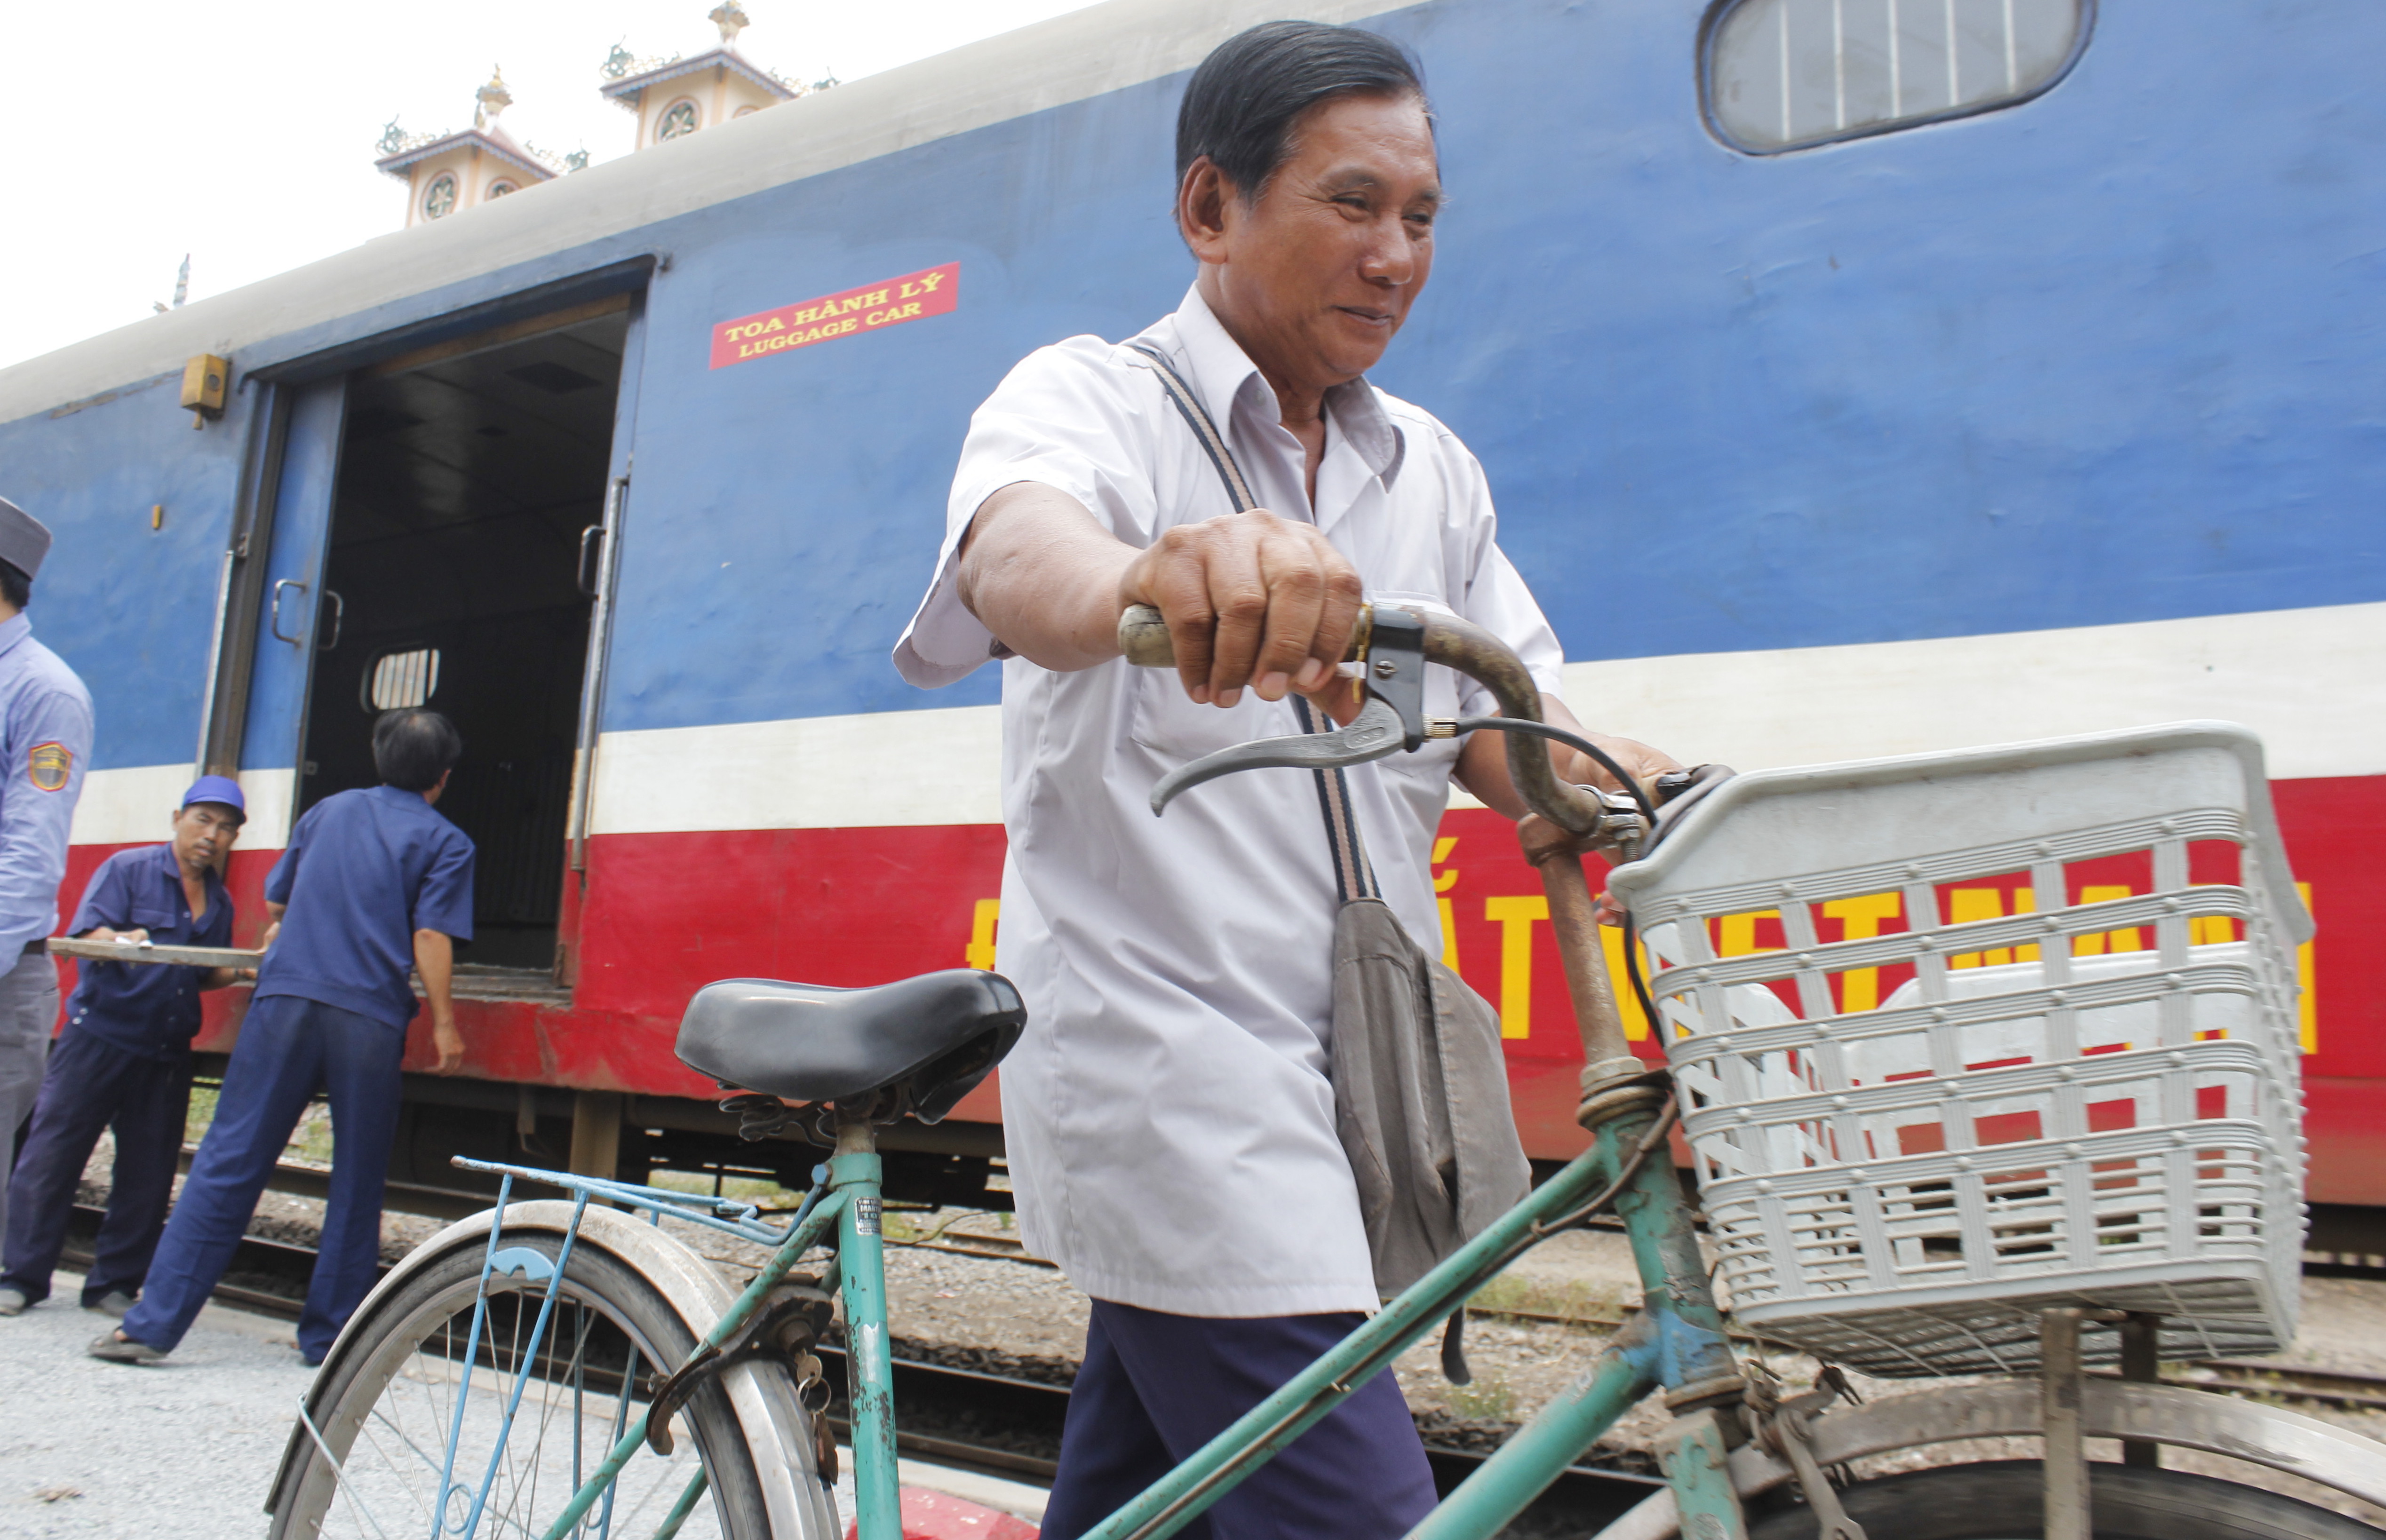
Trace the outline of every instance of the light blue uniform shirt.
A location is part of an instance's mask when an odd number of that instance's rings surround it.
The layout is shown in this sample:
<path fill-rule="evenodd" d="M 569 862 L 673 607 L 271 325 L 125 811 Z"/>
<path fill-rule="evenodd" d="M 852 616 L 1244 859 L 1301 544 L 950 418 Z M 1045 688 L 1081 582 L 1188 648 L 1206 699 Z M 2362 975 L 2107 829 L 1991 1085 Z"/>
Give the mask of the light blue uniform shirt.
<path fill-rule="evenodd" d="M 0 971 L 11 967 L 26 943 L 50 934 L 57 928 L 57 895 L 65 871 L 71 818 L 88 769 L 94 733 L 94 709 L 84 683 L 62 659 L 33 638 L 29 619 L 22 613 L 0 623 Z"/>

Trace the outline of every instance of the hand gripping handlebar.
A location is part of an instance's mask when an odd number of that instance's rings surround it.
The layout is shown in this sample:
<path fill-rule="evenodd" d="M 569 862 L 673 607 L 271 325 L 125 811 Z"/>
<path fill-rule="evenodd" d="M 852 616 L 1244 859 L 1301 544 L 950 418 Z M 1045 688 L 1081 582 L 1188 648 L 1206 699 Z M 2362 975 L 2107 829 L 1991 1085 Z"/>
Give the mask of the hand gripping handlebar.
<path fill-rule="evenodd" d="M 1237 745 L 1179 769 L 1154 790 L 1155 811 L 1177 793 L 1213 776 L 1264 766 L 1331 767 L 1378 758 L 1434 737 L 1455 736 L 1457 723 L 1421 718 L 1421 682 L 1400 655 L 1413 647 L 1424 662 L 1442 664 L 1478 682 L 1494 695 L 1503 719 L 1538 723 L 1541 720 L 1539 690 L 1520 660 L 1491 633 L 1455 617 L 1428 611 L 1384 610 L 1363 605 L 1347 660 L 1362 661 L 1370 697 L 1358 720 L 1337 732 Z M 1507 733 L 1508 770 L 1526 807 L 1576 839 L 1617 835 L 1618 808 L 1594 791 L 1560 782 L 1545 748 L 1524 732 Z M 1174 667 L 1174 645 L 1158 609 L 1136 605 L 1124 611 L 1118 627 L 1118 642 L 1128 661 L 1141 667 Z"/>
<path fill-rule="evenodd" d="M 1558 778 L 1548 752 L 1523 723 L 1541 724 L 1540 693 L 1521 661 L 1501 641 L 1477 626 L 1446 614 L 1363 606 L 1347 661 L 1359 661 L 1367 698 L 1358 720 L 1337 732 L 1261 741 L 1223 749 L 1169 772 L 1153 790 L 1155 813 L 1181 791 L 1219 775 L 1265 766 L 1323 768 L 1364 762 L 1474 728 L 1514 724 L 1505 734 L 1508 769 L 1521 800 L 1545 821 L 1545 828 L 1526 827 L 1526 854 L 1542 876 L 1584 1049 L 1583 1116 L 1605 1116 L 1603 1097 L 1621 1087 L 1639 1096 L 1649 1071 L 1631 1053 L 1617 1014 L 1592 899 L 1578 856 L 1584 849 L 1604 845 L 1635 855 L 1654 823 L 1638 786 L 1630 796 L 1566 784 Z M 1500 704 L 1501 719 L 1432 720 L 1422 716 L 1422 664 L 1440 663 L 1483 684 Z M 1160 668 L 1174 665 L 1174 644 L 1157 608 L 1136 605 L 1124 612 L 1117 632 L 1122 653 L 1135 665 Z"/>

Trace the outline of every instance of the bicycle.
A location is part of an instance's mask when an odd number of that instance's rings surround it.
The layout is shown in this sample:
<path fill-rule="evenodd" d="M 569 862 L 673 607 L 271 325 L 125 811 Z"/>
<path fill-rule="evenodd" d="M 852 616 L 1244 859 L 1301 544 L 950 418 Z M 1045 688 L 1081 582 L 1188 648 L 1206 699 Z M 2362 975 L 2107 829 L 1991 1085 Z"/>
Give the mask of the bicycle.
<path fill-rule="evenodd" d="M 1379 755 L 1476 728 L 1506 730 L 1515 783 L 1543 821 L 1534 844 L 1583 1037 L 1586 1152 L 1196 1455 L 1092 1532 L 1092 1540 L 1157 1540 L 1174 1532 L 1456 1311 L 1516 1255 L 1613 1206 L 1624 1222 L 1647 1295 L 1589 1375 L 1542 1409 L 1413 1532 L 1415 1540 L 1482 1540 L 1500 1532 L 1628 1409 L 1660 1390 L 1673 1417 L 1654 1444 L 1666 1484 L 1597 1540 L 2351 1540 L 2382 1532 L 2285 1496 L 2159 1466 L 2164 1445 L 2226 1453 L 2386 1507 L 2386 1449 L 2301 1414 L 2153 1382 L 2159 1357 L 2240 1319 L 2183 1295 L 2175 1255 L 2262 1228 L 2244 1192 L 2180 1191 L 2190 1240 L 2126 1191 L 2117 1225 L 2103 1134 L 2031 1152 L 2020 1174 L 1906 1162 L 1930 1180 L 1839 1179 L 1873 1208 L 1784 1221 L 1766 1151 L 1806 1171 L 1828 1166 L 1828 1122 L 1863 1096 L 2033 1095 L 2010 1069 L 1851 1078 L 1789 1008 L 1750 994 L 1751 959 L 1713 957 L 1705 916 L 1656 877 L 1639 880 L 1654 977 L 1625 948 L 1646 1020 L 1668 1028 L 1673 1074 L 1633 1057 L 1612 998 L 1580 851 L 1601 845 L 1639 860 L 1610 880 L 1627 895 L 1669 833 L 1749 814 L 1720 774 L 1686 777 L 1668 804 L 1560 784 L 1538 745 L 1538 693 L 1513 654 L 1463 621 L 1380 612 L 1353 647 L 1375 690 L 1331 752 Z M 899 1540 L 877 1128 L 910 1113 L 934 1121 L 1001 1059 L 1025 1020 L 1017 992 L 998 975 L 960 969 L 859 991 L 735 980 L 700 992 L 681 1028 L 682 1059 L 720 1081 L 757 1130 L 800 1112 L 834 1151 L 784 1226 L 733 1200 L 458 1158 L 501 1179 L 497 1205 L 420 1246 L 358 1309 L 308 1394 L 268 1503 L 275 1537 L 327 1533 L 609 1536 L 652 1514 L 659 1540 L 684 1532 L 828 1540 L 839 1531 L 822 1347 L 842 1302 L 860 1540 Z M 1852 1332 L 1850 1309 L 1909 1297 L 1918 1277 L 1974 1313 L 1962 1332 L 1992 1367 L 2035 1360 L 2039 1375 L 1851 1404 L 1837 1369 L 1796 1395 L 1735 1354 L 1667 1142 L 1681 1122 L 1711 1194 L 1735 1194 L 1714 1233 L 1727 1270 L 1823 1268 L 1894 1285 L 1802 1301 L 1799 1286 L 1739 1314 L 1793 1345 Z M 2071 981 L 2067 933 L 2141 922 L 2176 963 L 2204 917 L 2237 915 L 2248 960 L 2184 970 L 2276 1011 L 2275 956 L 2255 945 L 2268 889 L 2260 874 L 2194 899 L 2100 901 L 2039 915 L 1915 927 L 1910 947 L 2045 947 L 2041 967 Z M 2065 1202 L 2087 1216 L 2091 1262 L 2169 1234 L 2170 1260 L 2112 1275 L 2170 1289 L 2179 1320 L 2099 1308 L 2094 1290 L 2015 1297 L 2010 1279 L 1945 1291 L 1947 1236 L 1975 1248 L 1958 1274 L 2046 1262 Z M 2081 962 L 2077 983 L 2032 994 L 2010 965 L 1967 995 L 2070 1021 L 2153 1001 L 2176 1045 L 2154 1071 L 2188 1084 L 2205 1039 L 2179 1026 L 2179 970 L 2135 995 Z M 1957 1437 L 2041 1437 L 2043 1460 L 1948 1466 L 1848 1484 L 1831 1475 L 1859 1459 Z M 1503 716 L 1447 723 L 1421 719 L 1413 684 L 1426 661 L 1454 668 L 1490 688 Z M 774 1248 L 742 1294 L 659 1224 L 666 1214 Z M 1908 1016 L 1943 1034 L 1963 1009 L 1835 1006 L 1827 982 L 1814 1017 L 1876 1047 Z M 1816 969 L 1884 968 L 1885 942 L 1804 938 L 1773 968 L 1798 968 L 1811 1006 Z M 2260 1089 L 2282 1072 L 2256 1021 L 2208 1059 Z M 1121 641 L 1139 665 L 1169 660 L 1157 615 L 1130 613 Z M 2159 1155 L 2198 1183 L 2235 1123 Z M 1319 754 L 1315 744 L 1224 751 L 1209 773 Z M 2045 1069 L 2054 1103 L 2077 1109 L 2078 1061 Z M 2125 1463 L 2089 1465 L 2086 1438 L 2124 1439 Z M 565 1189 L 569 1200 L 509 1201 L 516 1180 Z M 2251 1287 L 2277 1271 L 2267 1252 L 2229 1275 Z M 2087 1376 L 2085 1358 L 2118 1357 L 2121 1380 Z M 1929 876 L 1912 863 L 1906 891 L 1921 903 Z M 1765 1249 L 1764 1224 L 1804 1226 Z M 1905 1343 L 1915 1363 L 1960 1361 Z"/>

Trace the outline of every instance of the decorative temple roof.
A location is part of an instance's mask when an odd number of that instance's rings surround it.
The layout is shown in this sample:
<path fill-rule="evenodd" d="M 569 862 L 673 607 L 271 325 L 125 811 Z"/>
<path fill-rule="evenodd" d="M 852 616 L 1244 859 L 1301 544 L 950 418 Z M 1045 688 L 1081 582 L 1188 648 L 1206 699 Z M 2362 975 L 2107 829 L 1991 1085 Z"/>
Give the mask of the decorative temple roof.
<path fill-rule="evenodd" d="M 791 100 L 808 94 L 812 87 L 786 82 L 771 72 L 755 66 L 733 49 L 723 45 L 691 57 L 664 60 L 629 60 L 625 51 L 618 48 L 608 65 L 609 70 L 618 59 L 637 71 L 607 80 L 600 89 L 602 94 L 630 111 L 638 111 L 642 94 L 654 87 L 720 66 L 779 101 Z"/>
<path fill-rule="evenodd" d="M 382 155 L 375 162 L 376 169 L 406 181 L 414 166 L 460 148 L 474 147 L 517 169 L 533 182 L 544 182 L 568 169 L 579 169 L 585 162 L 585 152 L 561 158 L 519 143 L 498 126 L 497 119 L 513 100 L 498 69 L 493 69 L 492 77 L 475 94 L 474 127 L 461 131 L 407 134 L 393 119 L 377 145 Z"/>

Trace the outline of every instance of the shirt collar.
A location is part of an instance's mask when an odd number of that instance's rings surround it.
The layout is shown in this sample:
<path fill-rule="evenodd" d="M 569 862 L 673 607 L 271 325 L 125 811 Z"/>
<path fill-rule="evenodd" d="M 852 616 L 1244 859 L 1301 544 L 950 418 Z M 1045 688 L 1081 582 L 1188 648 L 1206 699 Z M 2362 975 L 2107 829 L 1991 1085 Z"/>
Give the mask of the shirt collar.
<path fill-rule="evenodd" d="M 157 873 L 179 890 L 182 879 L 181 870 L 170 841 L 149 847 L 149 854 L 153 867 Z M 202 875 L 203 889 L 211 895 L 221 885 L 220 878 L 213 869 L 209 869 Z"/>
<path fill-rule="evenodd" d="M 1231 416 L 1247 391 L 1270 421 L 1280 421 L 1280 406 L 1266 381 L 1206 304 L 1197 285 L 1190 287 L 1174 318 L 1179 348 L 1196 393 L 1225 432 L 1231 432 Z M 1330 419 L 1369 470 L 1388 487 L 1397 477 L 1404 457 L 1404 439 L 1385 411 L 1374 387 L 1363 377 L 1327 390 L 1325 401 Z"/>
<path fill-rule="evenodd" d="M 4 656 L 30 638 L 31 633 L 30 619 L 24 612 L 20 612 L 0 624 L 0 656 Z"/>

